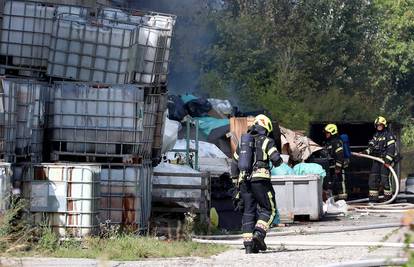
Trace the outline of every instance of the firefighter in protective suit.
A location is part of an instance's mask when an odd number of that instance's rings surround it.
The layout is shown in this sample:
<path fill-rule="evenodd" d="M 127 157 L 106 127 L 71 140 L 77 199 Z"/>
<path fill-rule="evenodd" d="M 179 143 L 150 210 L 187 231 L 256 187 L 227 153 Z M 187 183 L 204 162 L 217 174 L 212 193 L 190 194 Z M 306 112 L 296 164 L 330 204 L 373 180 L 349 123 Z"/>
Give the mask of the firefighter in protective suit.
<path fill-rule="evenodd" d="M 346 200 L 348 196 L 346 186 L 346 170 L 349 164 L 349 160 L 344 158 L 343 143 L 338 134 L 338 127 L 334 124 L 329 124 L 324 128 L 326 140 L 326 145 L 325 147 L 327 150 L 331 159 L 329 169 L 330 167 L 330 179 L 326 180 L 325 189 L 332 190 L 333 194 L 337 199 L 341 199 Z"/>
<path fill-rule="evenodd" d="M 267 232 L 276 215 L 276 208 L 275 193 L 271 183 L 270 161 L 274 167 L 278 167 L 282 162 L 280 154 L 275 146 L 275 141 L 267 136 L 272 132 L 273 128 L 271 121 L 266 115 L 258 115 L 255 119 L 254 124 L 248 131 L 252 138 L 252 151 L 253 157 L 251 173 L 247 173 L 241 170 L 243 155 L 246 151 L 241 148 L 243 144 L 243 135 L 241 143 L 234 154 L 232 164 L 232 177 L 236 182 L 239 188 L 239 195 L 243 204 L 242 230 L 246 254 L 257 253 L 260 251 L 265 251 L 267 247 L 264 241 Z"/>
<path fill-rule="evenodd" d="M 387 166 L 393 166 L 396 161 L 398 154 L 396 147 L 396 139 L 393 133 L 388 128 L 387 121 L 383 116 L 378 116 L 375 121 L 376 132 L 368 144 L 368 148 L 363 153 L 377 157 L 384 159 L 385 165 L 373 160 L 371 172 L 369 178 L 369 196 L 370 202 L 378 202 L 379 196 L 379 189 L 381 185 L 384 190 L 384 200 L 386 201 L 392 198 L 392 192 L 390 182 L 390 172 Z"/>

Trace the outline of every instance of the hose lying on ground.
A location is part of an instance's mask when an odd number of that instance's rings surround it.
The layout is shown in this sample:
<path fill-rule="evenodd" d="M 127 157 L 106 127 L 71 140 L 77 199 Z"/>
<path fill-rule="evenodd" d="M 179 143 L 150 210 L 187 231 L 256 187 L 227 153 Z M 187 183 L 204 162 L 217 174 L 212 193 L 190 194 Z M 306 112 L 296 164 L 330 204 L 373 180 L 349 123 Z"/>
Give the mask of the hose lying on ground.
<path fill-rule="evenodd" d="M 300 246 L 298 247 L 307 246 L 314 246 L 318 247 L 322 246 L 343 247 L 378 247 L 401 248 L 414 248 L 414 244 L 397 243 L 387 242 L 348 242 L 340 241 L 342 242 L 328 241 L 278 241 L 270 240 L 265 243 L 271 246 Z M 243 240 L 213 240 L 197 239 L 193 238 L 192 241 L 194 242 L 206 244 L 215 244 L 241 246 L 243 245 Z"/>
<path fill-rule="evenodd" d="M 325 229 L 313 230 L 309 231 L 305 230 L 280 232 L 271 232 L 267 233 L 267 236 L 284 236 L 311 235 L 320 234 L 335 233 L 344 232 L 359 231 L 376 229 L 389 228 L 400 227 L 404 226 L 400 223 L 387 223 L 383 224 L 369 225 L 362 226 L 340 227 L 333 229 Z M 210 235 L 206 236 L 193 236 L 193 238 L 199 239 L 222 240 L 228 240 L 241 239 L 243 235 Z"/>
<path fill-rule="evenodd" d="M 391 173 L 393 177 L 395 184 L 395 191 L 391 199 L 379 204 L 380 205 L 384 205 L 392 203 L 396 198 L 399 192 L 399 182 L 397 174 L 396 175 L 395 171 L 392 166 L 387 165 L 387 166 Z M 380 158 L 364 154 L 353 152 L 352 151 L 352 155 L 355 156 L 369 159 L 374 160 L 383 164 L 385 164 L 385 162 Z M 363 199 L 359 200 L 356 201 L 367 202 L 369 199 Z M 359 202 L 354 201 L 350 201 L 346 203 L 357 203 Z M 373 205 L 377 205 L 375 202 Z"/>
<path fill-rule="evenodd" d="M 324 267 L 361 267 L 392 266 L 400 266 L 405 264 L 409 261 L 408 260 L 407 258 L 384 258 L 380 259 L 370 259 L 351 261 L 347 262 L 343 262 L 325 265 L 322 266 Z"/>

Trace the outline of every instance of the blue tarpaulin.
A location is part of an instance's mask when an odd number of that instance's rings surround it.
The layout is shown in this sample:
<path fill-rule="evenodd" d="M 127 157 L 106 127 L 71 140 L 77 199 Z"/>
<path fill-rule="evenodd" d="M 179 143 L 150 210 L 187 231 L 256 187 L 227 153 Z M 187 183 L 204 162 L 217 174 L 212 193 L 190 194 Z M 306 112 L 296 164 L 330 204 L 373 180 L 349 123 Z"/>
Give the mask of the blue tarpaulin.
<path fill-rule="evenodd" d="M 293 169 L 285 163 L 282 163 L 281 165 L 275 168 L 274 166 L 271 170 L 271 174 L 272 176 L 289 175 L 294 175 L 295 173 Z"/>
<path fill-rule="evenodd" d="M 191 94 L 184 94 L 186 95 L 181 95 L 181 98 L 184 103 L 185 104 L 193 100 L 197 99 L 199 98 Z"/>
<path fill-rule="evenodd" d="M 207 136 L 209 136 L 212 131 L 217 128 L 229 125 L 229 119 L 219 119 L 212 117 L 198 117 L 194 119 L 197 119 L 199 122 L 199 127 L 200 131 Z"/>
<path fill-rule="evenodd" d="M 318 175 L 322 178 L 326 177 L 326 172 L 324 168 L 320 165 L 316 163 L 300 163 L 296 165 L 295 165 L 293 169 L 296 175 L 305 175 L 314 174 Z"/>

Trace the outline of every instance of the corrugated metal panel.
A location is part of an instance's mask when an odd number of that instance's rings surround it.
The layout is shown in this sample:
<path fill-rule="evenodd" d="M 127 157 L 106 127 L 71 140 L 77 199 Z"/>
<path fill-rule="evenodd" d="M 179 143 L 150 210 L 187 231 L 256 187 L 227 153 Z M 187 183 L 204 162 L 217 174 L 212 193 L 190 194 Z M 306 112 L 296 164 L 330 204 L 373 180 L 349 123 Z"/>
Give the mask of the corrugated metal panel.
<path fill-rule="evenodd" d="M 53 89 L 54 93 L 49 125 L 52 130 L 52 136 L 53 150 L 58 153 L 62 153 L 88 155 L 126 155 L 139 152 L 143 145 L 142 140 L 144 112 L 144 88 L 137 85 L 116 85 L 104 87 L 97 87 L 92 85 L 77 83 L 57 83 Z"/>

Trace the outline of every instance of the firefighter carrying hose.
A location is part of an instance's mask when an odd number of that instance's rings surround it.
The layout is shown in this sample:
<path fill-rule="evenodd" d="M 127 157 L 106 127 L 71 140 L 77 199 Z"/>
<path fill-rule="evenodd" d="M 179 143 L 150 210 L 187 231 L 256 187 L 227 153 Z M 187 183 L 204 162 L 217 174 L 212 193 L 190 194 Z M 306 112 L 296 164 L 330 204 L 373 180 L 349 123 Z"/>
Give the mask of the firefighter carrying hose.
<path fill-rule="evenodd" d="M 266 115 L 257 115 L 254 121 L 254 125 L 249 129 L 247 133 L 242 135 L 240 143 L 233 157 L 231 175 L 239 189 L 236 199 L 236 203 L 243 212 L 242 223 L 242 229 L 245 249 L 247 254 L 265 251 L 267 247 L 264 241 L 267 232 L 276 215 L 276 210 L 275 193 L 271 183 L 270 161 L 277 168 L 282 162 L 280 154 L 275 146 L 275 141 L 267 136 L 272 132 L 273 128 L 271 120 Z"/>
<path fill-rule="evenodd" d="M 384 160 L 385 164 L 382 164 L 376 161 L 373 162 L 371 172 L 369 178 L 369 196 L 370 202 L 378 202 L 380 185 L 384 190 L 384 202 L 392 198 L 392 192 L 390 182 L 390 172 L 387 166 L 394 166 L 398 157 L 398 152 L 396 148 L 396 139 L 393 133 L 388 128 L 387 121 L 383 116 L 378 116 L 375 121 L 376 132 L 371 140 L 369 141 L 367 150 L 363 151 L 363 153 L 377 157 L 378 157 Z"/>
<path fill-rule="evenodd" d="M 334 124 L 328 124 L 324 129 L 325 133 L 326 141 L 325 147 L 329 154 L 330 159 L 330 179 L 326 181 L 324 185 L 325 189 L 332 191 L 333 195 L 338 199 L 342 199 L 346 200 L 348 196 L 346 186 L 346 173 L 349 163 L 349 159 L 344 158 L 344 145 L 342 140 L 338 134 L 338 127 Z"/>

